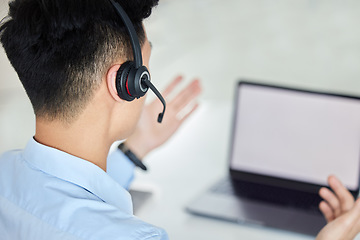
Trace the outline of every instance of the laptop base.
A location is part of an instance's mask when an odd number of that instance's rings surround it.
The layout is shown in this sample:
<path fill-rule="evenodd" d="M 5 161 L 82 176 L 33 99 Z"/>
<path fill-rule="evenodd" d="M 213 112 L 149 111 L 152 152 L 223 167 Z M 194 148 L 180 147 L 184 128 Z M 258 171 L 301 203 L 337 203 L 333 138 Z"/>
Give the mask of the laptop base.
<path fill-rule="evenodd" d="M 297 209 L 290 207 L 276 206 L 278 205 L 263 202 L 259 202 L 243 198 L 233 195 L 216 194 L 216 193 L 209 192 L 190 203 L 186 209 L 189 212 L 196 215 L 214 218 L 242 224 L 258 225 L 291 231 L 313 236 L 316 236 L 322 227 L 326 225 L 326 221 L 322 215 L 316 212 L 308 212 L 301 209 Z"/>

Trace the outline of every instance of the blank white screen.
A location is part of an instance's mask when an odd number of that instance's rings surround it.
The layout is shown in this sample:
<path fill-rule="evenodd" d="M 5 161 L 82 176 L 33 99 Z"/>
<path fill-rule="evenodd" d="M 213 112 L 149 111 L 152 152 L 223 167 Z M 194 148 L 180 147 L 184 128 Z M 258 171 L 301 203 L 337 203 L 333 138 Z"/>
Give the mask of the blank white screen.
<path fill-rule="evenodd" d="M 327 185 L 327 177 L 331 174 L 336 174 L 349 189 L 357 189 L 359 177 L 360 127 L 360 101 L 356 99 L 309 93 L 242 84 L 238 89 L 238 107 L 234 132 L 234 141 L 231 164 L 232 169 L 244 171 L 323 185 Z"/>

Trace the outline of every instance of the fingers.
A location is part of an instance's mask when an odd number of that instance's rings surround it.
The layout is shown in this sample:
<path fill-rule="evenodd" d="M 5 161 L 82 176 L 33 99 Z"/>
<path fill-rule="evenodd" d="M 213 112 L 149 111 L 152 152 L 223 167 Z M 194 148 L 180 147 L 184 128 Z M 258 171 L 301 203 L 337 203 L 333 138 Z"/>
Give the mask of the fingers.
<path fill-rule="evenodd" d="M 319 208 L 322 213 L 324 216 L 327 222 L 330 222 L 335 219 L 335 217 L 332 209 L 325 201 L 321 201 L 319 205 Z"/>
<path fill-rule="evenodd" d="M 162 93 L 162 94 L 166 100 L 167 104 L 167 112 L 164 117 L 164 121 L 171 119 L 175 119 L 176 124 L 180 124 L 186 119 L 197 109 L 198 105 L 195 100 L 202 91 L 200 84 L 200 80 L 196 79 L 191 82 L 186 86 L 179 92 L 175 94 L 175 90 L 182 81 L 184 77 L 178 76 L 170 83 Z M 154 101 L 151 103 L 152 109 L 156 109 L 160 105 L 158 101 Z M 171 100 L 168 99 L 171 98 Z"/>
<path fill-rule="evenodd" d="M 357 200 L 355 204 L 352 209 L 351 209 L 340 217 L 327 224 L 320 232 L 315 240 L 350 240 L 354 239 L 356 235 L 360 232 L 360 200 Z M 322 202 L 326 204 L 326 202 Z"/>
<path fill-rule="evenodd" d="M 183 79 L 183 77 L 181 76 L 177 76 L 166 88 L 162 93 L 163 97 L 166 98 L 167 98 L 176 87 Z"/>
<path fill-rule="evenodd" d="M 327 207 L 324 207 L 324 204 L 321 204 L 323 209 L 320 208 L 320 209 L 323 213 L 327 221 L 331 221 L 335 218 L 339 216 L 340 216 L 341 212 L 340 202 L 336 195 L 327 188 L 321 188 L 319 192 L 320 197 L 322 197 L 327 205 Z M 327 211 L 330 209 L 331 209 L 331 214 Z M 325 212 L 323 211 L 324 209 L 325 211 Z"/>
<path fill-rule="evenodd" d="M 320 188 L 319 194 L 324 200 L 318 205 L 321 211 L 328 222 L 333 220 L 351 209 L 354 205 L 354 198 L 351 194 L 341 182 L 334 176 L 329 176 L 328 181 L 329 185 L 333 192 L 327 188 Z"/>
<path fill-rule="evenodd" d="M 179 119 L 181 124 L 183 122 L 198 108 L 199 104 L 195 104 L 190 110 L 183 115 L 179 117 L 177 115 L 177 119 Z"/>
<path fill-rule="evenodd" d="M 354 203 L 354 198 L 344 185 L 334 176 L 329 176 L 328 181 L 331 188 L 335 193 L 340 203 L 341 211 L 345 212 L 349 210 L 353 207 Z"/>
<path fill-rule="evenodd" d="M 173 107 L 174 107 L 175 111 L 180 111 L 198 96 L 201 92 L 200 82 L 197 78 L 196 80 L 194 80 L 189 84 L 181 91 L 175 97 L 170 103 Z"/>

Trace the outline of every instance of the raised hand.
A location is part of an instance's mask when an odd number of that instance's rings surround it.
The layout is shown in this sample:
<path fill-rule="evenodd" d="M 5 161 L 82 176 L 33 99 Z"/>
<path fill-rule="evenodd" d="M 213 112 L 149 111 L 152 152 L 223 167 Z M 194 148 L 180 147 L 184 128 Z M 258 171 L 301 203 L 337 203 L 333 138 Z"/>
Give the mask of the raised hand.
<path fill-rule="evenodd" d="M 162 104 L 157 99 L 148 105 L 145 106 L 136 129 L 132 135 L 126 140 L 126 144 L 139 158 L 143 158 L 148 153 L 168 140 L 188 117 L 194 112 L 198 105 L 196 101 L 197 96 L 201 93 L 200 81 L 197 79 L 194 80 L 183 89 L 175 96 L 169 100 L 170 95 L 182 80 L 183 76 L 178 76 L 172 81 L 162 93 L 167 103 L 166 111 L 162 123 L 160 124 L 156 121 L 157 116 L 162 109 Z M 190 110 L 180 117 L 181 111 L 190 105 Z"/>

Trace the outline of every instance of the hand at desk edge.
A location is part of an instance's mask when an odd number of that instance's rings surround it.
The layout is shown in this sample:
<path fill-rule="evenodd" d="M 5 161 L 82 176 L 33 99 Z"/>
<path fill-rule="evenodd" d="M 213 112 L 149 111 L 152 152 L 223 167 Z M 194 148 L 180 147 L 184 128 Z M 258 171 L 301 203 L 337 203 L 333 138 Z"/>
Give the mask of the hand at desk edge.
<path fill-rule="evenodd" d="M 319 233 L 316 240 L 350 240 L 355 238 L 360 231 L 360 199 L 354 201 L 354 198 L 351 194 L 340 181 L 334 176 L 329 176 L 328 181 L 330 187 L 333 191 L 326 188 L 320 188 L 319 194 L 324 200 L 318 205 L 328 223 Z"/>

